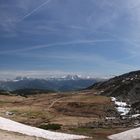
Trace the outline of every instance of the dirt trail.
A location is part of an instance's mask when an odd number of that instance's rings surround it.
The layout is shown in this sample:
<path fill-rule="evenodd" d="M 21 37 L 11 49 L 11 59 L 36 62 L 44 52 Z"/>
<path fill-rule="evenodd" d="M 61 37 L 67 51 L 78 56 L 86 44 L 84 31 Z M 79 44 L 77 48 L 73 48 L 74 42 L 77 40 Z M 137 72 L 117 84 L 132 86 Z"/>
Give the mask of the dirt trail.
<path fill-rule="evenodd" d="M 55 100 L 48 106 L 47 110 L 50 110 L 54 105 L 56 103 L 61 100 L 65 99 L 67 97 L 63 97 Z"/>

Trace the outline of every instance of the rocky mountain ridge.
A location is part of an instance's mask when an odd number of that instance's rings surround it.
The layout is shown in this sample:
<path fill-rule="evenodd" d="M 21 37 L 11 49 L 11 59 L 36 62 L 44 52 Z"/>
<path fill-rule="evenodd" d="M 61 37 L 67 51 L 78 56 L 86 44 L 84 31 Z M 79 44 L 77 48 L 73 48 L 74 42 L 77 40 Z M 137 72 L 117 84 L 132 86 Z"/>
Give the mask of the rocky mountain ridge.
<path fill-rule="evenodd" d="M 99 93 L 98 94 L 106 96 L 113 97 L 117 98 L 119 101 L 123 101 L 131 105 L 131 109 L 130 113 L 135 114 L 139 113 L 140 111 L 140 69 L 139 71 L 135 71 L 124 74 L 123 75 L 117 76 L 113 78 L 108 80 L 108 81 L 96 83 L 88 88 L 88 89 L 95 90 Z"/>

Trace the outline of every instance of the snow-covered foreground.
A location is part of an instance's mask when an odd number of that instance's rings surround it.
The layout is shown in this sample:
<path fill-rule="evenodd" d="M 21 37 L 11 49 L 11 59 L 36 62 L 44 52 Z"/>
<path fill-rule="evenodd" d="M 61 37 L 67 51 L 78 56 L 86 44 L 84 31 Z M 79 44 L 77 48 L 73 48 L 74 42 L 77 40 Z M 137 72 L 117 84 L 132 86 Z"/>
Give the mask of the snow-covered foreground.
<path fill-rule="evenodd" d="M 11 120 L 0 117 L 0 129 L 9 131 L 16 132 L 27 135 L 32 136 L 34 136 L 47 139 L 48 140 L 71 140 L 82 139 L 87 138 L 86 136 L 74 135 L 62 133 L 54 132 L 41 129 L 25 125 Z"/>
<path fill-rule="evenodd" d="M 109 136 L 108 138 L 112 140 L 140 140 L 140 128 L 136 128 L 136 129 L 129 130 L 121 133 Z"/>

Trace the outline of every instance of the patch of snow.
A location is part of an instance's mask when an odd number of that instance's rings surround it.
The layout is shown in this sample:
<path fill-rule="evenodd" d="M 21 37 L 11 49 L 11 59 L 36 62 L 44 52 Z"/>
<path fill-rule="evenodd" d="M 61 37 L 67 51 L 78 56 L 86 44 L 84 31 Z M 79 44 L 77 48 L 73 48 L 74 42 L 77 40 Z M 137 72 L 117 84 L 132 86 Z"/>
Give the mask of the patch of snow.
<path fill-rule="evenodd" d="M 15 114 L 12 112 L 6 111 L 5 114 L 6 116 L 13 115 Z"/>
<path fill-rule="evenodd" d="M 130 78 L 126 78 L 127 81 L 131 79 Z"/>
<path fill-rule="evenodd" d="M 121 114 L 120 115 L 124 116 L 125 115 L 129 113 L 130 109 L 131 106 L 126 103 L 127 102 L 124 102 L 120 101 L 122 102 L 118 101 L 117 100 L 115 97 L 111 97 L 111 100 L 115 103 L 117 111 Z"/>
<path fill-rule="evenodd" d="M 126 107 L 128 105 L 126 104 L 128 103 L 124 102 L 115 101 L 115 105 L 122 107 Z"/>
<path fill-rule="evenodd" d="M 133 126 L 137 127 L 140 126 L 140 124 L 136 124 Z"/>
<path fill-rule="evenodd" d="M 120 114 L 121 115 L 125 115 L 129 113 L 130 109 L 131 108 L 121 107 L 116 107 L 116 108 Z"/>
<path fill-rule="evenodd" d="M 111 97 L 111 101 L 113 102 L 117 100 L 116 99 L 115 97 Z"/>
<path fill-rule="evenodd" d="M 121 133 L 109 136 L 108 138 L 112 140 L 139 140 L 140 138 L 140 127 L 138 128 L 129 130 Z"/>
<path fill-rule="evenodd" d="M 14 79 L 14 80 L 11 81 L 13 82 L 17 82 L 21 80 L 18 80 Z"/>
<path fill-rule="evenodd" d="M 130 117 L 132 118 L 136 118 L 140 116 L 140 114 L 135 114 Z"/>
<path fill-rule="evenodd" d="M 131 81 L 135 79 L 133 78 L 130 79 Z"/>
<path fill-rule="evenodd" d="M 79 135 L 75 135 L 62 133 L 49 131 L 33 127 L 22 124 L 8 119 L 0 117 L 0 129 L 9 131 L 16 132 L 27 135 L 32 136 L 43 138 L 49 140 L 69 140 L 84 139 L 89 137 Z"/>
<path fill-rule="evenodd" d="M 85 78 L 89 79 L 92 77 L 88 76 Z"/>
<path fill-rule="evenodd" d="M 109 120 L 113 120 L 117 118 L 115 117 L 107 117 L 104 119 Z"/>

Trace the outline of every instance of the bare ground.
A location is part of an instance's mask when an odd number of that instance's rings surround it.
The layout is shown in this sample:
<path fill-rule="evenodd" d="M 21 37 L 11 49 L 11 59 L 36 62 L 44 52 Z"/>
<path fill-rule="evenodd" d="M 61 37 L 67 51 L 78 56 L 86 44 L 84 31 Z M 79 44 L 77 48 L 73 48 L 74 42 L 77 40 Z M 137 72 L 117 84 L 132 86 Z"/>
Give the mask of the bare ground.
<path fill-rule="evenodd" d="M 35 137 L 27 136 L 22 134 L 10 132 L 6 131 L 0 130 L 0 140 L 43 140 L 45 139 Z"/>

